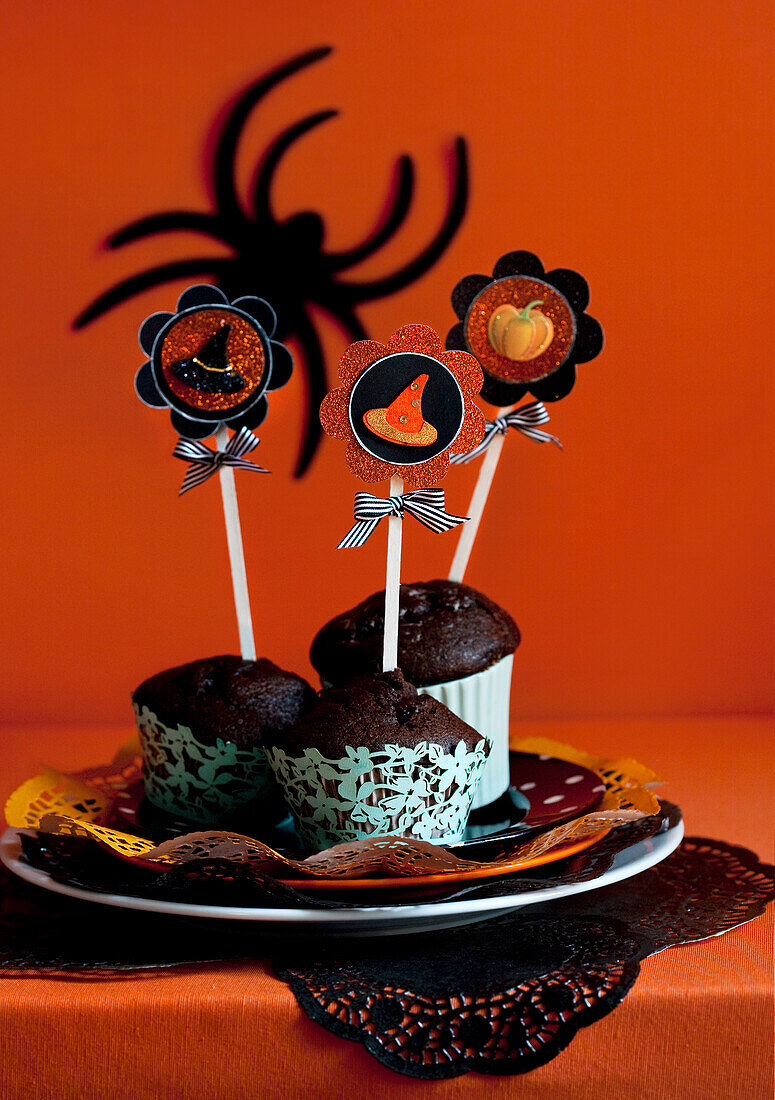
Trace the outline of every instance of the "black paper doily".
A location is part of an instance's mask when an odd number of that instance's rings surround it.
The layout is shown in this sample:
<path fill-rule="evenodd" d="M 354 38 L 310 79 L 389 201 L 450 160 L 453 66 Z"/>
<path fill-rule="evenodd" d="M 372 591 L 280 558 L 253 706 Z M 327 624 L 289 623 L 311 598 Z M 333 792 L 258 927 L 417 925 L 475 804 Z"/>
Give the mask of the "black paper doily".
<path fill-rule="evenodd" d="M 467 1073 L 519 1074 L 545 1064 L 570 1043 L 577 1031 L 613 1011 L 632 987 L 644 958 L 668 947 L 711 937 L 759 916 L 773 896 L 772 867 L 761 863 L 752 851 L 701 838 L 687 838 L 666 861 L 627 881 L 564 900 L 539 905 L 476 926 L 408 938 L 387 939 L 375 945 L 321 943 L 307 958 L 274 959 L 276 974 L 288 982 L 308 1017 L 338 1036 L 360 1042 L 369 1053 L 393 1071 L 422 1079 L 444 1079 Z"/>
<path fill-rule="evenodd" d="M 570 1043 L 577 1031 L 608 1014 L 621 1002 L 637 978 L 642 959 L 666 948 L 718 935 L 760 915 L 773 896 L 772 870 L 747 849 L 692 836 L 662 863 L 624 882 L 461 928 L 413 936 L 370 940 L 317 938 L 283 943 L 228 923 L 185 920 L 119 909 L 96 909 L 90 903 L 53 895 L 0 871 L 0 974 L 62 974 L 109 978 L 163 967 L 270 955 L 276 974 L 289 985 L 307 1016 L 334 1034 L 357 1042 L 389 1069 L 418 1078 L 443 1080 L 473 1071 L 490 1074 L 521 1074 L 548 1062 Z M 564 862 L 566 876 L 594 876 L 613 856 L 605 847 L 614 834 L 594 850 L 597 866 L 591 866 L 591 852 Z M 528 878 L 510 877 L 515 891 L 543 888 L 560 875 L 555 864 Z M 274 904 L 300 903 L 298 892 L 285 889 Z M 503 892 L 504 880 L 469 889 Z M 221 868 L 214 868 L 213 889 L 224 890 Z M 665 805 L 661 827 L 666 827 L 675 809 Z M 279 883 L 263 884 L 269 898 Z M 335 905 L 317 898 L 317 905 Z"/>

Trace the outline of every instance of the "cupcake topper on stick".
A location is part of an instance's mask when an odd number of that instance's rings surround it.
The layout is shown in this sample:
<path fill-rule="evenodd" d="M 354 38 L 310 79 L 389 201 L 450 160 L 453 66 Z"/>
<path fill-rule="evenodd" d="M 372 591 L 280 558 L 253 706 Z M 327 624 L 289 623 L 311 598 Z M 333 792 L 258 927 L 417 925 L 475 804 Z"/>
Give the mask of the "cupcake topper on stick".
<path fill-rule="evenodd" d="M 482 441 L 486 421 L 472 399 L 479 393 L 484 375 L 472 355 L 460 350 L 445 351 L 437 334 L 425 325 L 407 325 L 395 332 L 386 345 L 373 341 L 357 341 L 346 350 L 339 364 L 340 385 L 325 397 L 320 410 L 321 423 L 329 436 L 347 441 L 346 461 L 353 475 L 368 483 L 390 479 L 390 494 L 387 499 L 364 492 L 355 494 L 355 523 L 338 548 L 362 546 L 383 518 L 388 517 L 388 532 L 383 667 L 386 672 L 397 666 L 402 517 L 407 512 L 435 533 L 448 530 L 466 520 L 446 513 L 443 489 L 431 487 L 448 473 L 451 450 L 470 451 Z M 404 481 L 412 488 L 404 495 Z"/>
<path fill-rule="evenodd" d="M 271 339 L 277 321 L 270 305 L 257 297 L 242 297 L 232 302 L 214 286 L 202 285 L 188 288 L 178 299 L 176 313 L 158 312 L 147 318 L 139 330 L 140 347 L 149 357 L 136 374 L 135 387 L 140 400 L 150 407 L 171 409 L 171 424 L 181 436 L 172 455 L 190 463 L 180 490 L 181 495 L 219 473 L 241 651 L 246 660 L 256 657 L 233 469 L 268 472 L 245 457 L 259 442 L 252 432 L 267 416 L 267 392 L 286 384 L 292 372 L 292 358 L 285 346 Z M 214 434 L 216 451 L 200 441 Z"/>
<path fill-rule="evenodd" d="M 528 252 L 511 252 L 498 259 L 492 276 L 468 275 L 453 290 L 452 303 L 459 320 L 447 335 L 447 348 L 469 350 L 485 371 L 481 397 L 500 407 L 493 421 L 488 421 L 482 443 L 464 454 L 456 449 L 451 462 L 469 462 L 486 451 L 469 507 L 470 521 L 462 531 L 449 575 L 451 580 L 462 581 L 508 430 L 513 429 L 537 442 L 551 442 L 561 449 L 559 439 L 537 427 L 550 419 L 542 402 L 555 402 L 568 394 L 575 383 L 576 364 L 593 360 L 602 350 L 603 336 L 600 324 L 585 312 L 590 296 L 586 282 L 577 272 L 562 268 L 546 273 L 538 257 Z M 518 401 L 529 392 L 539 400 L 517 407 Z"/>

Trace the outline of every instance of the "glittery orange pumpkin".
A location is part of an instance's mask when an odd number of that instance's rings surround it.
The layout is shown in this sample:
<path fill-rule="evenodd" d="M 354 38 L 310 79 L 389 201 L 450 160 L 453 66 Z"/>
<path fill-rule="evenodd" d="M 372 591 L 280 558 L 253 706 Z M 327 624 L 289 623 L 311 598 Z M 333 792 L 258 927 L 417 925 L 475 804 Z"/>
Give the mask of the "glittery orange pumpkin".
<path fill-rule="evenodd" d="M 554 336 L 554 327 L 551 319 L 535 307 L 544 303 L 539 299 L 531 302 L 520 311 L 512 305 L 505 305 L 493 312 L 488 323 L 488 338 L 495 351 L 513 361 L 530 361 L 547 349 Z"/>

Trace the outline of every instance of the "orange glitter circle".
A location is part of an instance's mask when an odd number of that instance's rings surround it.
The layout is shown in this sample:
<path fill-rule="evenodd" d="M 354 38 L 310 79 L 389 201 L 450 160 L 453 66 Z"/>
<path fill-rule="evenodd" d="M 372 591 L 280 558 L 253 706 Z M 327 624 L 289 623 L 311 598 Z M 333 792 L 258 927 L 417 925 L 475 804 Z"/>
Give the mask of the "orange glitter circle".
<path fill-rule="evenodd" d="M 514 383 L 528 383 L 537 381 L 550 375 L 564 363 L 572 349 L 576 334 L 576 321 L 572 310 L 565 298 L 553 287 L 540 280 L 523 276 L 510 276 L 492 283 L 483 289 L 470 306 L 464 323 L 466 340 L 471 351 L 487 373 L 497 379 Z M 498 353 L 489 341 L 488 324 L 493 312 L 508 304 L 520 310 L 535 300 L 541 300 L 540 311 L 551 320 L 554 330 L 553 338 L 545 350 L 533 359 L 525 361 L 514 361 Z"/>
<path fill-rule="evenodd" d="M 177 402 L 201 413 L 211 413 L 228 411 L 246 402 L 261 385 L 265 372 L 266 360 L 263 343 L 255 327 L 233 310 L 215 307 L 197 310 L 179 317 L 166 333 L 158 356 L 164 383 Z M 173 363 L 196 356 L 211 337 L 227 324 L 230 328 L 226 346 L 229 367 L 240 376 L 245 384 L 241 389 L 231 393 L 216 393 L 199 390 L 176 377 L 171 369 Z"/>

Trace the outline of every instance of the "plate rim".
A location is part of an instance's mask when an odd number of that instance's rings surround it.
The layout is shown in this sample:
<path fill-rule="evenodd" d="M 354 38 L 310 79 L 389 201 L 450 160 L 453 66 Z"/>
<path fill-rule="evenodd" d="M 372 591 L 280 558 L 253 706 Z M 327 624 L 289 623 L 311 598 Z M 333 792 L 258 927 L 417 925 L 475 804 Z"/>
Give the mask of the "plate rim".
<path fill-rule="evenodd" d="M 344 909 L 234 907 L 196 904 L 188 902 L 173 902 L 91 891 L 57 882 L 48 873 L 21 862 L 19 834 L 25 830 L 9 827 L 0 838 L 0 861 L 9 871 L 25 881 L 54 893 L 112 907 L 183 917 L 248 921 L 271 924 L 340 926 L 345 922 L 362 926 L 388 919 L 394 922 L 408 923 L 434 917 L 441 918 L 523 907 L 600 888 L 634 876 L 662 861 L 677 848 L 684 836 L 684 825 L 682 817 L 677 823 L 656 836 L 635 842 L 615 856 L 613 865 L 596 878 L 534 891 L 523 895 L 501 895 L 485 898 L 467 898 L 438 902 L 376 906 L 354 906 Z"/>

